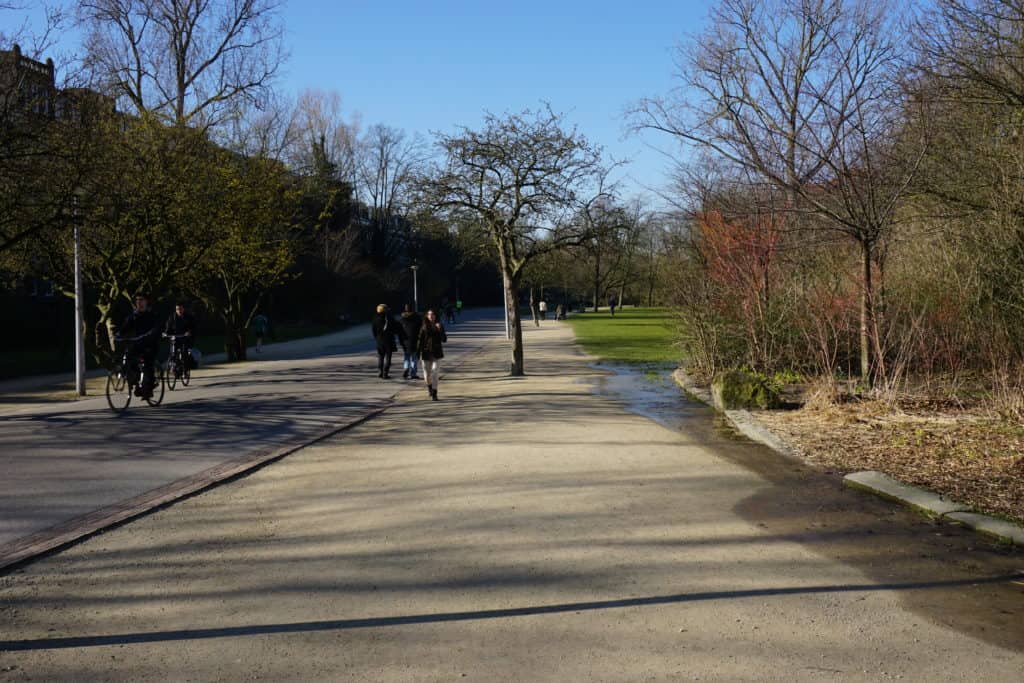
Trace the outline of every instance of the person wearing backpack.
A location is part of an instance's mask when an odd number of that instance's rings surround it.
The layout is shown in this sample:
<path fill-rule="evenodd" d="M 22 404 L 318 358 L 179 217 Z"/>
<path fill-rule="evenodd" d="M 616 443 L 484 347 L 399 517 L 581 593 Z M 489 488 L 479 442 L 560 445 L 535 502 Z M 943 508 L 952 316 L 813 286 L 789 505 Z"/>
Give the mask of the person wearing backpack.
<path fill-rule="evenodd" d="M 418 364 L 418 338 L 422 320 L 421 316 L 413 310 L 411 304 L 406 304 L 401 315 L 400 323 L 405 334 L 405 343 L 403 365 L 403 378 L 414 379 L 419 379 L 417 374 Z"/>
<path fill-rule="evenodd" d="M 387 305 L 381 304 L 376 307 L 376 315 L 372 324 L 372 331 L 376 344 L 378 355 L 378 377 L 384 379 L 390 379 L 389 375 L 393 352 L 397 350 L 396 337 L 401 341 L 403 348 L 405 347 L 405 333 L 401 326 L 391 317 Z"/>

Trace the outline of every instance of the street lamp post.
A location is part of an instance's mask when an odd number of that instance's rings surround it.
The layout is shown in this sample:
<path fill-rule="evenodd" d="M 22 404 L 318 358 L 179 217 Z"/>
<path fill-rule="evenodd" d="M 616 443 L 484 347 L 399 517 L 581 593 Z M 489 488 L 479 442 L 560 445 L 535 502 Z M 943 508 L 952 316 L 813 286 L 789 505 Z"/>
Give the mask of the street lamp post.
<path fill-rule="evenodd" d="M 77 396 L 86 396 L 85 375 L 85 355 L 83 331 L 83 298 L 81 268 L 80 224 L 77 195 L 74 199 L 74 287 L 75 291 L 74 302 L 75 313 L 74 317 L 75 329 L 75 383 Z"/>
<path fill-rule="evenodd" d="M 418 280 L 417 275 L 419 265 L 415 264 L 411 266 L 414 277 L 414 311 L 418 313 Z"/>

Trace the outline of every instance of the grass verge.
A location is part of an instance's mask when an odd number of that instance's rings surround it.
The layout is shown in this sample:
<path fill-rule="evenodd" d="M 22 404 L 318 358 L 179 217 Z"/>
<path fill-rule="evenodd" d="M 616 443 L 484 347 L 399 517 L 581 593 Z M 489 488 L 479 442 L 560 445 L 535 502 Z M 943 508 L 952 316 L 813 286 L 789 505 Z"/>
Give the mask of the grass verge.
<path fill-rule="evenodd" d="M 569 317 L 568 321 L 572 326 L 578 341 L 587 352 L 607 362 L 633 364 L 679 364 L 679 353 L 676 345 L 676 322 L 669 308 L 625 308 L 620 310 L 614 317 L 605 311 L 594 313 L 579 313 Z"/>

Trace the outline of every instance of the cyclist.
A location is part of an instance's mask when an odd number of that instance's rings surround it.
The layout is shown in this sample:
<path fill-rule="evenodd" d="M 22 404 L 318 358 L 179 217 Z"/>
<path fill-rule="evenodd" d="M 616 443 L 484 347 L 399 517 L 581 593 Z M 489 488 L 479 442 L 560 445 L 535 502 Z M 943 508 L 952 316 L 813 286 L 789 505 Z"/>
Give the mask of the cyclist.
<path fill-rule="evenodd" d="M 126 338 L 131 338 L 127 351 L 129 358 L 137 358 L 141 356 L 144 362 L 142 383 L 136 390 L 136 395 L 145 398 L 151 397 L 153 393 L 155 361 L 159 345 L 159 326 L 155 313 L 150 309 L 148 296 L 141 292 L 134 296 L 134 309 L 124 321 L 119 329 L 119 336 Z"/>
<path fill-rule="evenodd" d="M 169 336 L 177 337 L 174 342 L 176 350 L 183 363 L 192 363 L 191 352 L 195 334 L 195 324 L 193 316 L 187 312 L 184 303 L 179 301 L 175 306 L 175 311 L 166 322 L 164 333 Z"/>

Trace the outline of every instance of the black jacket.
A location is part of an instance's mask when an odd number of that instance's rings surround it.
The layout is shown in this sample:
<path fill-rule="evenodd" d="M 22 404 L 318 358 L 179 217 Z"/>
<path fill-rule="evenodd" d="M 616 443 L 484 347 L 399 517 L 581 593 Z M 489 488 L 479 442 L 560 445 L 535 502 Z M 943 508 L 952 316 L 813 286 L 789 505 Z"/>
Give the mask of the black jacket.
<path fill-rule="evenodd" d="M 372 330 L 378 351 L 396 351 L 397 347 L 395 338 L 398 337 L 404 345 L 405 341 L 405 330 L 389 315 L 386 313 L 375 316 L 372 326 Z"/>
<path fill-rule="evenodd" d="M 409 311 L 402 313 L 400 323 L 405 335 L 407 352 L 414 355 L 418 349 L 418 336 L 422 323 L 422 319 L 420 315 L 414 312 Z"/>
<path fill-rule="evenodd" d="M 444 326 L 438 323 L 439 328 L 425 320 L 418 335 L 418 347 L 420 355 L 423 360 L 438 360 L 444 358 L 443 347 L 443 343 L 447 342 L 447 338 Z"/>
<path fill-rule="evenodd" d="M 190 314 L 186 313 L 182 316 L 173 313 L 168 320 L 165 326 L 164 332 L 169 335 L 183 335 L 191 332 L 194 337 L 195 333 L 195 328 L 194 319 Z"/>
<path fill-rule="evenodd" d="M 144 349 L 154 349 L 158 347 L 160 330 L 156 315 L 151 309 L 142 312 L 134 311 L 128 316 L 119 328 L 120 337 L 143 337 L 132 342 L 133 346 Z"/>

